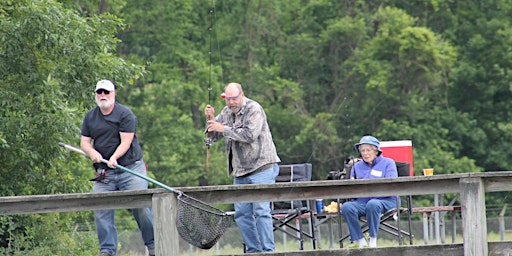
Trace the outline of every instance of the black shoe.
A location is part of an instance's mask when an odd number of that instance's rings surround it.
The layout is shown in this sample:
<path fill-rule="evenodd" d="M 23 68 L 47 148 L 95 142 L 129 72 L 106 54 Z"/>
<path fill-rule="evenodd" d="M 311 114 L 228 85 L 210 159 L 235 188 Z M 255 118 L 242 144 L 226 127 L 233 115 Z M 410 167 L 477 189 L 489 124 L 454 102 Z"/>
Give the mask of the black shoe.
<path fill-rule="evenodd" d="M 106 252 L 102 252 L 97 256 L 114 256 L 111 254 Z"/>
<path fill-rule="evenodd" d="M 148 248 L 149 254 L 149 256 L 155 256 L 156 255 L 155 252 L 155 248 Z"/>

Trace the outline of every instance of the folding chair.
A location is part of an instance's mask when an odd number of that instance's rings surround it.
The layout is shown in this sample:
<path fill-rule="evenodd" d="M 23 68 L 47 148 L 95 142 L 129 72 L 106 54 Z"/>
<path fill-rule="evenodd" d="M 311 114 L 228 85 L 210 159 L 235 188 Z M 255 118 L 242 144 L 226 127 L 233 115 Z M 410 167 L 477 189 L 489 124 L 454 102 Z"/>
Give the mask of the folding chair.
<path fill-rule="evenodd" d="M 412 198 L 409 194 L 406 198 L 406 207 L 401 207 L 401 198 L 398 196 L 396 196 L 397 203 L 397 207 L 393 208 L 382 214 L 380 221 L 379 229 L 385 232 L 395 236 L 398 238 L 399 245 L 403 244 L 402 240 L 404 236 L 409 237 L 409 244 L 413 246 L 413 237 L 411 224 L 412 222 L 411 218 L 412 206 Z M 399 178 L 400 177 L 410 176 L 410 172 L 409 163 L 405 162 L 396 162 L 397 169 Z M 408 224 L 408 231 L 401 229 L 401 215 L 404 214 L 407 216 Z M 361 226 L 363 233 L 368 232 L 369 228 L 367 221 L 364 215 L 360 217 L 360 221 L 364 224 Z M 343 241 L 351 235 L 347 234 L 339 240 L 341 246 Z M 396 226 L 389 222 L 389 220 L 396 220 Z"/>
<path fill-rule="evenodd" d="M 303 206 L 302 201 L 298 200 L 283 202 L 272 202 L 273 231 L 279 230 L 299 241 L 299 250 L 304 250 L 304 239 L 311 239 L 313 249 L 316 249 L 316 241 L 314 229 L 313 213 L 309 205 L 309 201 L 306 201 L 306 206 Z M 279 165 L 280 169 L 279 174 L 276 178 L 276 183 L 284 182 L 288 182 L 311 181 L 312 165 L 309 163 L 305 163 L 301 164 Z M 303 229 L 303 224 L 304 220 L 307 220 L 309 225 L 309 231 Z"/>

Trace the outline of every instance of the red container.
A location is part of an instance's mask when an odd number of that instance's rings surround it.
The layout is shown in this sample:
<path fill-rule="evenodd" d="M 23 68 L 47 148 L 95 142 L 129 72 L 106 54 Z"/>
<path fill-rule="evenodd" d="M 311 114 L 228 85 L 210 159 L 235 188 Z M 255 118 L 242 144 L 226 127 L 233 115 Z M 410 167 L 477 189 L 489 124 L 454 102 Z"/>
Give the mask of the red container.
<path fill-rule="evenodd" d="M 408 162 L 410 165 L 410 176 L 414 176 L 413 159 L 412 141 L 408 140 L 401 140 L 397 141 L 380 141 L 380 147 L 383 153 L 382 154 L 383 156 L 388 157 L 398 162 Z"/>

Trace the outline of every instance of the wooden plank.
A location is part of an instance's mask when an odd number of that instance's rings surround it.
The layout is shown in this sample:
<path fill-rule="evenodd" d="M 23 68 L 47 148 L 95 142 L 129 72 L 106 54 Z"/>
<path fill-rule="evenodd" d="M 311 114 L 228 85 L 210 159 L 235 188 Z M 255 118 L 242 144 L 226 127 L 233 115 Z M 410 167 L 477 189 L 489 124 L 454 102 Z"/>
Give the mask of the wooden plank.
<path fill-rule="evenodd" d="M 462 216 L 464 247 L 464 256 L 477 256 L 488 255 L 487 230 L 485 199 L 485 190 L 482 178 L 462 178 L 460 181 L 460 190 L 462 210 Z"/>
<path fill-rule="evenodd" d="M 178 201 L 174 193 L 167 193 L 163 194 L 154 195 L 152 202 L 153 202 L 154 226 L 156 255 L 179 255 L 179 235 L 176 226 L 177 213 L 178 205 Z"/>
<path fill-rule="evenodd" d="M 394 247 L 385 247 L 356 249 L 338 249 L 324 250 L 302 251 L 282 252 L 272 253 L 273 256 L 323 256 L 327 255 L 332 256 L 364 256 L 387 255 L 410 255 L 433 256 L 443 255 L 444 256 L 464 256 L 464 251 L 463 244 L 441 244 L 439 245 L 418 245 Z M 510 255 L 512 252 L 512 242 L 509 241 L 505 242 L 489 242 L 490 255 Z M 268 253 L 255 253 L 250 256 L 263 256 L 268 255 Z M 233 255 L 245 255 L 243 254 L 230 254 Z"/>
<path fill-rule="evenodd" d="M 510 191 L 512 191 L 512 177 L 510 176 L 497 176 L 491 175 L 493 176 L 485 176 L 481 178 L 484 178 L 485 186 L 485 191 L 488 192 Z M 494 174 L 497 175 L 494 172 L 490 174 Z M 500 173 L 503 174 L 505 173 Z"/>
<path fill-rule="evenodd" d="M 429 176 L 431 177 L 404 177 L 392 179 L 382 179 L 323 181 L 295 182 L 290 183 L 262 184 L 236 185 L 214 186 L 176 188 L 191 196 L 212 204 L 221 204 L 241 202 L 274 201 L 284 201 L 297 199 L 306 200 L 312 200 L 318 198 L 346 198 L 365 197 L 372 196 L 377 194 L 382 196 L 405 195 L 419 195 L 441 193 L 457 193 L 459 178 L 454 176 L 442 177 Z"/>
<path fill-rule="evenodd" d="M 62 194 L 52 195 L 37 195 L 27 196 L 5 197 L 0 197 L 0 214 L 4 215 L 15 214 L 42 213 L 57 212 L 65 212 L 84 211 L 104 209 L 116 209 L 139 208 L 144 208 L 151 207 L 151 199 L 154 193 L 162 193 L 159 191 L 140 190 L 142 191 L 119 191 L 113 192 L 91 193 Z"/>
<path fill-rule="evenodd" d="M 452 211 L 461 211 L 461 206 L 436 206 L 438 207 L 432 206 L 434 207 L 413 207 L 412 210 L 413 213 L 431 212 Z"/>
<path fill-rule="evenodd" d="M 302 182 L 271 184 L 249 185 L 232 185 L 189 187 L 174 188 L 177 190 L 185 192 L 189 195 L 212 204 L 228 204 L 238 202 L 273 201 L 284 201 L 296 199 L 311 200 L 318 198 L 351 198 L 372 196 L 376 194 L 386 196 L 398 195 L 402 196 L 407 195 L 422 195 L 446 193 L 459 193 L 459 179 L 466 177 L 482 177 L 488 184 L 490 188 L 485 187 L 487 192 L 498 191 L 508 191 L 512 183 L 512 171 L 504 172 L 463 173 L 426 176 L 401 177 L 393 179 L 342 180 L 329 180 Z"/>
<path fill-rule="evenodd" d="M 256 185 L 230 185 L 176 188 L 192 196 L 212 204 L 231 204 L 237 202 L 262 201 L 281 201 L 298 199 L 335 198 L 345 198 L 371 196 L 376 194 L 385 195 L 417 195 L 440 193 L 458 193 L 458 178 L 469 177 L 481 177 L 485 180 L 486 191 L 507 191 L 512 183 L 512 172 L 495 172 L 491 173 L 472 173 L 410 177 L 404 177 L 393 179 L 354 180 L 332 181 L 319 181 Z M 124 191 L 105 193 L 90 193 L 5 197 L 0 197 L 0 214 L 13 214 L 80 211 L 102 209 L 115 209 L 135 207 L 150 207 L 151 193 L 169 193 L 164 189 L 155 189 L 142 191 Z M 112 196 L 114 200 L 108 199 Z"/>
<path fill-rule="evenodd" d="M 508 256 L 512 255 L 512 242 L 510 241 L 500 241 L 498 242 L 490 242 L 488 243 L 489 249 L 489 254 L 487 255 L 500 256 Z"/>

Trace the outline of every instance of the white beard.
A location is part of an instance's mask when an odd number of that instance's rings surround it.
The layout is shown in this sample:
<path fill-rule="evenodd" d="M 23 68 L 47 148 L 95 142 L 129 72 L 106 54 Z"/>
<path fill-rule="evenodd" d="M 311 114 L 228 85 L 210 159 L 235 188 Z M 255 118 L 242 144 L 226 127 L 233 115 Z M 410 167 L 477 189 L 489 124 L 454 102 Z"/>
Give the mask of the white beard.
<path fill-rule="evenodd" d="M 102 101 L 98 99 L 96 99 L 96 102 L 99 108 L 102 109 L 107 109 L 111 107 L 115 102 L 115 101 L 116 100 L 112 99 L 106 101 Z"/>
<path fill-rule="evenodd" d="M 233 114 L 236 114 L 242 109 L 238 107 L 235 109 L 230 108 L 230 109 Z"/>

